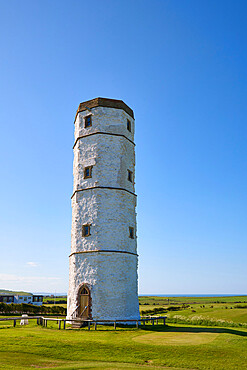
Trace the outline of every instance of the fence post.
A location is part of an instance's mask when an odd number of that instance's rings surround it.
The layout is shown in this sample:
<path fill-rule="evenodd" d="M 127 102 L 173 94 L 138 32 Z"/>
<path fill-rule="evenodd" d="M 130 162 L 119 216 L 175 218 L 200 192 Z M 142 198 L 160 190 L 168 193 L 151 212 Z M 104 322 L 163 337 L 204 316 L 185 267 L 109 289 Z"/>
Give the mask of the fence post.
<path fill-rule="evenodd" d="M 61 320 L 58 321 L 59 327 L 59 331 L 61 328 Z"/>
<path fill-rule="evenodd" d="M 95 330 L 97 330 L 97 322 L 95 320 Z"/>
<path fill-rule="evenodd" d="M 143 325 L 145 326 L 145 318 L 143 321 Z"/>
<path fill-rule="evenodd" d="M 158 325 L 158 319 L 156 319 L 156 325 Z"/>
<path fill-rule="evenodd" d="M 64 320 L 64 325 L 63 329 L 66 329 L 66 320 Z"/>
<path fill-rule="evenodd" d="M 116 331 L 116 321 L 114 321 L 114 328 Z"/>
<path fill-rule="evenodd" d="M 165 320 L 166 322 L 166 318 L 162 319 L 164 320 L 164 325 L 166 325 Z"/>
<path fill-rule="evenodd" d="M 136 321 L 136 326 L 137 330 L 139 327 L 139 323 L 140 322 Z"/>
<path fill-rule="evenodd" d="M 88 321 L 88 330 L 90 330 L 90 321 Z"/>
<path fill-rule="evenodd" d="M 152 321 L 152 325 L 154 326 L 154 318 Z"/>
<path fill-rule="evenodd" d="M 16 325 L 16 320 L 14 319 L 13 324 L 14 328 Z"/>

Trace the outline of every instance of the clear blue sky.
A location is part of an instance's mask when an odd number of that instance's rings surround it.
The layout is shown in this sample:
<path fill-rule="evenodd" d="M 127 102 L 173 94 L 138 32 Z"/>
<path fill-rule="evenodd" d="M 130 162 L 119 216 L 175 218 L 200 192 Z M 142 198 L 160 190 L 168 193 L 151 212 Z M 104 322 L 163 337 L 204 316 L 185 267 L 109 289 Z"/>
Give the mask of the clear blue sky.
<path fill-rule="evenodd" d="M 66 292 L 68 287 L 68 258 L 70 247 L 73 142 L 74 116 L 80 102 L 100 96 L 124 100 L 135 111 L 136 125 L 136 189 L 138 196 L 139 293 L 173 294 L 177 293 L 247 293 L 247 127 L 246 122 L 247 66 L 247 1 L 194 0 L 158 1 L 135 0 L 57 1 L 0 0 L 0 152 L 1 170 L 0 193 L 0 288 L 35 291 Z"/>

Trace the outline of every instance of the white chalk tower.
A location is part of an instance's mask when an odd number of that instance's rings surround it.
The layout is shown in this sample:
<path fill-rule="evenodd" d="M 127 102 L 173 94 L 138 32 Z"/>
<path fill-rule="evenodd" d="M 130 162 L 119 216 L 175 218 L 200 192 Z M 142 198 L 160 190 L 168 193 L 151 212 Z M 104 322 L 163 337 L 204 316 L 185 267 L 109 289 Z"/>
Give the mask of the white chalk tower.
<path fill-rule="evenodd" d="M 97 98 L 80 104 L 76 114 L 75 123 L 74 162 L 73 166 L 74 184 L 72 199 L 72 223 L 70 264 L 69 266 L 68 319 L 75 318 L 101 320 L 117 320 L 140 319 L 137 286 L 137 265 L 138 261 L 136 235 L 136 213 L 135 174 L 134 113 L 123 101 L 103 98 Z"/>

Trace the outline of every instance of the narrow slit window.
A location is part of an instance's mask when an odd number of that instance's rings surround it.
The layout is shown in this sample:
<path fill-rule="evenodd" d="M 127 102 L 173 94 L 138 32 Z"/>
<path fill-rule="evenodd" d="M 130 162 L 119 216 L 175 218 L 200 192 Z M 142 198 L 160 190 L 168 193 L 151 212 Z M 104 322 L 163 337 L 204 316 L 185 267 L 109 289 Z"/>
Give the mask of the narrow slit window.
<path fill-rule="evenodd" d="M 86 237 L 90 235 L 90 225 L 86 224 L 88 225 L 83 225 L 82 228 L 82 236 Z"/>
<path fill-rule="evenodd" d="M 129 227 L 129 237 L 132 239 L 134 239 L 134 228 L 133 227 Z"/>
<path fill-rule="evenodd" d="M 129 170 L 128 171 L 128 181 L 133 182 L 133 172 Z"/>
<path fill-rule="evenodd" d="M 94 166 L 87 166 L 89 167 L 85 167 L 84 170 L 84 179 L 91 178 L 92 176 L 92 167 Z"/>
<path fill-rule="evenodd" d="M 92 126 L 92 117 L 90 114 L 88 117 L 87 115 L 84 119 L 85 124 L 84 125 L 85 128 Z"/>
<path fill-rule="evenodd" d="M 127 129 L 130 133 L 131 131 L 131 124 L 130 120 L 127 119 Z"/>

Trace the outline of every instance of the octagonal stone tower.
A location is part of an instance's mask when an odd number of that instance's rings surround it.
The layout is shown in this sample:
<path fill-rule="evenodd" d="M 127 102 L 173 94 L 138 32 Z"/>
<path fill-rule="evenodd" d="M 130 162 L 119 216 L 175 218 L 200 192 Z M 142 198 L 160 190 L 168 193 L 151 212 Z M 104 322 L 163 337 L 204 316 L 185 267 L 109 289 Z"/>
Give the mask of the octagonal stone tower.
<path fill-rule="evenodd" d="M 97 98 L 80 104 L 75 117 L 75 135 L 73 171 L 74 179 L 74 186 L 72 198 L 72 223 L 70 265 L 69 269 L 68 318 L 79 318 L 101 320 L 117 320 L 140 319 L 137 286 L 137 265 L 138 261 L 136 237 L 136 199 L 134 182 L 135 176 L 134 113 L 123 101 L 103 98 Z"/>

